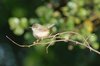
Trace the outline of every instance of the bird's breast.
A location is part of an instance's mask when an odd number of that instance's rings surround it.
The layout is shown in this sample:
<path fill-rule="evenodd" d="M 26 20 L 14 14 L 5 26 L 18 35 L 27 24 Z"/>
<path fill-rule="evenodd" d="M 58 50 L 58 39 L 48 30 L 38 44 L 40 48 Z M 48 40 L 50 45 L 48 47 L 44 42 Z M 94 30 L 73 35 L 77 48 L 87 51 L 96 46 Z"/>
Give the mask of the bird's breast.
<path fill-rule="evenodd" d="M 36 37 L 40 38 L 44 38 L 48 36 L 49 35 L 49 31 L 39 32 L 41 31 L 37 32 L 33 32 L 33 35 Z"/>

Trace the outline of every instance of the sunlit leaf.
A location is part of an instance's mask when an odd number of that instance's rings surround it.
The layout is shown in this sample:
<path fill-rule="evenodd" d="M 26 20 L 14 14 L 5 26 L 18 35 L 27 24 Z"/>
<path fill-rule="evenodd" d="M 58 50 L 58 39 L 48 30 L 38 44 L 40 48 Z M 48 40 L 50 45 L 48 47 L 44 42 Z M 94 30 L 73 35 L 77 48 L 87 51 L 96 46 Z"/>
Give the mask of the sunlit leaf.
<path fill-rule="evenodd" d="M 17 17 L 13 17 L 8 20 L 9 22 L 10 27 L 12 30 L 17 29 L 15 28 L 19 25 L 20 21 Z"/>
<path fill-rule="evenodd" d="M 99 44 L 98 43 L 94 43 L 93 45 L 92 43 L 92 47 L 95 49 L 99 49 Z"/>
<path fill-rule="evenodd" d="M 20 21 L 20 26 L 24 29 L 28 27 L 28 22 L 27 18 L 21 18 Z"/>
<path fill-rule="evenodd" d="M 14 31 L 15 34 L 17 35 L 21 35 L 25 32 L 24 31 L 19 25 Z"/>
<path fill-rule="evenodd" d="M 90 42 L 94 42 L 97 41 L 97 36 L 95 34 L 91 34 L 93 35 L 90 35 L 89 40 Z"/>
<path fill-rule="evenodd" d="M 84 25 L 87 30 L 87 31 L 91 33 L 93 31 L 94 27 L 92 22 L 88 20 L 87 19 L 84 23 Z"/>
<path fill-rule="evenodd" d="M 54 12 L 53 12 L 52 16 L 55 17 L 61 17 L 61 16 L 60 12 L 56 11 Z"/>

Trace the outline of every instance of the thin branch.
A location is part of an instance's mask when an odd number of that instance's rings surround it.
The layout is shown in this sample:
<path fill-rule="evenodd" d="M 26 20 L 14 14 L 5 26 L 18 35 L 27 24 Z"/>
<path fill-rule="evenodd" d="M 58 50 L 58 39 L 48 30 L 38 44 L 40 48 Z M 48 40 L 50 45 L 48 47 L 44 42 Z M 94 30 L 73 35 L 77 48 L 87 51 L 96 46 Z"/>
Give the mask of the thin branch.
<path fill-rule="evenodd" d="M 34 44 L 28 45 L 21 45 L 17 43 L 10 38 L 6 35 L 6 36 L 11 42 L 20 47 L 29 47 L 34 46 Z"/>
<path fill-rule="evenodd" d="M 94 52 L 100 55 L 100 52 L 96 50 L 91 47 L 89 47 L 86 45 L 77 41 L 71 40 L 67 40 L 69 41 L 77 44 L 80 45 L 84 46 Z"/>
<path fill-rule="evenodd" d="M 100 55 L 100 52 L 92 48 L 87 41 L 88 38 L 85 39 L 83 36 L 76 32 L 68 31 L 70 32 L 64 32 L 58 33 L 54 35 L 49 36 L 46 38 L 53 39 L 54 39 L 54 41 L 50 41 L 43 43 L 39 42 L 35 42 L 39 40 L 37 40 L 32 43 L 34 44 L 28 45 L 21 45 L 17 43 L 7 36 L 6 37 L 12 42 L 18 46 L 23 47 L 30 47 L 36 45 L 40 45 L 44 44 L 47 45 L 45 44 L 49 45 L 46 47 L 46 51 L 48 54 L 48 50 L 49 46 L 53 45 L 53 43 L 62 41 L 67 42 L 69 41 L 74 43 L 80 45 L 84 46 L 94 52 Z M 73 34 L 81 36 L 83 40 L 83 43 L 69 39 L 66 40 L 60 37 L 57 36 L 62 35 L 63 34 Z M 58 38 L 61 38 L 59 40 L 55 40 Z M 45 37 L 44 41 L 46 39 Z M 42 41 L 42 40 L 41 39 L 41 41 Z"/>

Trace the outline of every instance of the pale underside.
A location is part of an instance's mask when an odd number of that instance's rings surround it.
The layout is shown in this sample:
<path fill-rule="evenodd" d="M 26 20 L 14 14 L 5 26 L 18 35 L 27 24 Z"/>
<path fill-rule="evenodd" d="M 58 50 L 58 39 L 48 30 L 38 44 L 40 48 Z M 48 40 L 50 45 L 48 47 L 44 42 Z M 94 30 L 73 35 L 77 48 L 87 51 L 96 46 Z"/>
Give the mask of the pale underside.
<path fill-rule="evenodd" d="M 39 31 L 37 30 L 33 32 L 34 37 L 39 38 L 44 38 L 48 36 L 49 35 L 49 31 Z"/>

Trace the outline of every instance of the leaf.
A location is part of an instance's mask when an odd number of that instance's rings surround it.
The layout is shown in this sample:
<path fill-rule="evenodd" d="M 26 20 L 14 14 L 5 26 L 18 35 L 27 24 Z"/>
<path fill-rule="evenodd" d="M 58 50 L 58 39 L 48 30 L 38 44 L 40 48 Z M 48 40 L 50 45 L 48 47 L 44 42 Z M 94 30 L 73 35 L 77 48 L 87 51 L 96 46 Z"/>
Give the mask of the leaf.
<path fill-rule="evenodd" d="M 66 28 L 67 30 L 71 30 L 74 29 L 74 21 L 73 17 L 69 17 L 66 24 Z"/>
<path fill-rule="evenodd" d="M 25 32 L 24 31 L 19 25 L 14 31 L 15 34 L 17 35 L 21 35 Z"/>
<path fill-rule="evenodd" d="M 93 23 L 89 20 L 86 20 L 84 23 L 84 25 L 87 30 L 87 31 L 91 33 L 94 29 Z"/>
<path fill-rule="evenodd" d="M 60 34 L 58 37 L 62 39 L 69 40 L 69 39 L 71 35 L 69 34 L 65 34 L 67 33 L 63 34 Z"/>
<path fill-rule="evenodd" d="M 20 26 L 24 29 L 28 27 L 28 22 L 27 18 L 24 17 L 20 19 Z"/>
<path fill-rule="evenodd" d="M 94 49 L 99 49 L 99 44 L 97 43 L 93 43 L 92 46 Z"/>
<path fill-rule="evenodd" d="M 13 17 L 8 20 L 9 21 L 10 29 L 12 30 L 16 29 L 16 28 L 19 24 L 20 21 L 17 17 Z"/>

